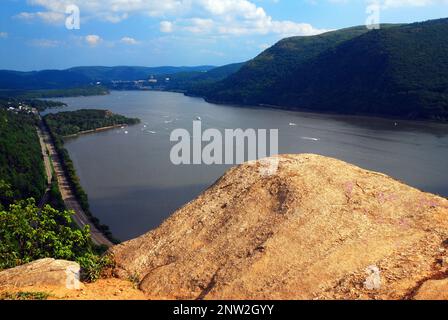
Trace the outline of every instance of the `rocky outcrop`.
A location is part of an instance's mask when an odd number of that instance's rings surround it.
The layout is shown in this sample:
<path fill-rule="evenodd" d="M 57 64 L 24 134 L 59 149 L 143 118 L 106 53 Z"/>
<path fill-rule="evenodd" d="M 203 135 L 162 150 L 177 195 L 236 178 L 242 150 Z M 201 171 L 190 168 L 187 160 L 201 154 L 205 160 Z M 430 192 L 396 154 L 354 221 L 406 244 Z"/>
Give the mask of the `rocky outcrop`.
<path fill-rule="evenodd" d="M 400 299 L 413 298 L 422 284 L 436 277 L 440 280 L 447 275 L 447 266 L 442 262 L 448 256 L 448 201 L 444 198 L 422 192 L 382 174 L 365 170 L 338 160 L 315 155 L 280 155 L 278 171 L 271 175 L 262 174 L 262 163 L 245 164 L 232 169 L 198 198 L 176 212 L 158 228 L 138 238 L 112 248 L 117 265 L 116 272 L 123 279 L 136 278 L 140 283 L 140 288 L 152 298 L 167 299 L 175 298 L 192 299 Z"/>
<path fill-rule="evenodd" d="M 423 283 L 423 284 L 415 296 L 415 300 L 448 300 L 448 278 L 441 280 L 430 280 Z"/>
<path fill-rule="evenodd" d="M 19 288 L 28 287 L 36 287 L 55 286 L 70 289 L 80 289 L 82 285 L 79 280 L 80 267 L 78 263 L 62 260 L 57 260 L 48 258 L 39 260 L 14 268 L 0 272 L 0 288 L 5 287 L 15 287 Z"/>

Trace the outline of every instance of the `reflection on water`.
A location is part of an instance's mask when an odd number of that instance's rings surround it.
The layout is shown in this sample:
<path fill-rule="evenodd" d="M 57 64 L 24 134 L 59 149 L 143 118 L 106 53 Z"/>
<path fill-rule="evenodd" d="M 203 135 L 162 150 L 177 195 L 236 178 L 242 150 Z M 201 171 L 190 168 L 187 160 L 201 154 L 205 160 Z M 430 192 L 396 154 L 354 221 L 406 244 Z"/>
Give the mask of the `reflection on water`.
<path fill-rule="evenodd" d="M 63 110 L 74 110 L 82 108 L 93 108 L 106 109 L 131 117 L 140 117 L 142 124 L 84 136 L 68 140 L 66 145 L 78 171 L 82 184 L 88 193 L 92 210 L 104 223 L 109 225 L 116 236 L 123 240 L 137 236 L 157 226 L 172 212 L 194 198 L 224 173 L 230 167 L 197 165 L 185 166 L 175 166 L 170 163 L 169 154 L 173 145 L 168 138 L 174 128 L 185 128 L 191 132 L 193 120 L 201 118 L 203 130 L 210 128 L 224 129 L 247 128 L 279 129 L 279 153 L 316 153 L 341 159 L 371 170 L 383 172 L 423 190 L 448 196 L 448 126 L 441 124 L 401 121 L 370 118 L 312 114 L 260 108 L 247 108 L 209 104 L 200 99 L 187 97 L 180 94 L 163 92 L 114 92 L 107 96 L 67 98 L 61 100 L 70 106 Z"/>

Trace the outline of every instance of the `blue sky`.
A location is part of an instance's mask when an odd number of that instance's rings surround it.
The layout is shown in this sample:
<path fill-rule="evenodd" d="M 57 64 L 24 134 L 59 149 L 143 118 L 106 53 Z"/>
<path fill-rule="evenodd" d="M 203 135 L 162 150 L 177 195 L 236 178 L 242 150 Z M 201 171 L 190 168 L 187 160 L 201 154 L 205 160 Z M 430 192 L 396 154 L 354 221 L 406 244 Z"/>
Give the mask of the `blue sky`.
<path fill-rule="evenodd" d="M 0 4 L 0 69 L 30 70 L 57 69 L 83 65 L 136 65 L 149 66 L 172 65 L 218 65 L 249 60 L 283 37 L 298 35 L 306 36 L 340 28 L 364 24 L 370 13 L 366 13 L 367 7 L 376 1 L 381 23 L 403 23 L 448 17 L 448 0 L 2 0 Z M 77 16 L 66 12 L 71 4 L 80 10 L 80 29 L 67 29 L 66 18 Z"/>

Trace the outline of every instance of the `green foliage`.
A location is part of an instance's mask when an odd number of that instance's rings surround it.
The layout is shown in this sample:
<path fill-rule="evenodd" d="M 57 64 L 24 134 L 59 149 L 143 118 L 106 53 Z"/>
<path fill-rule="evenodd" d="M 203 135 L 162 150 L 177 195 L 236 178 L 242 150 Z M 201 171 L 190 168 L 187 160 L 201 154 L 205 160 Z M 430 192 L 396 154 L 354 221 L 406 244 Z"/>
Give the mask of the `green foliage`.
<path fill-rule="evenodd" d="M 47 300 L 50 296 L 50 294 L 46 292 L 15 292 L 11 293 L 7 292 L 0 295 L 0 300 Z"/>
<path fill-rule="evenodd" d="M 112 261 L 107 255 L 101 256 L 96 252 L 97 248 L 92 246 L 89 227 L 87 225 L 82 231 L 77 227 L 72 218 L 72 212 L 56 210 L 47 204 L 41 211 L 35 204 L 34 199 L 27 199 L 10 206 L 9 210 L 0 210 L 0 270 L 13 267 L 43 258 L 63 259 L 78 262 L 81 266 L 83 280 L 93 282 L 99 278 L 103 269 L 112 266 Z"/>
<path fill-rule="evenodd" d="M 2 180 L 0 180 L 0 210 L 4 209 L 2 204 L 12 203 L 14 200 L 14 193 L 12 190 L 10 185 L 4 181 Z"/>
<path fill-rule="evenodd" d="M 382 25 L 381 29 L 368 31 L 365 27 L 349 28 L 311 37 L 296 37 L 283 40 L 248 63 L 239 72 L 216 84 L 191 93 L 204 96 L 209 100 L 228 103 L 274 105 L 292 109 L 303 109 L 351 114 L 372 114 L 417 119 L 427 119 L 448 120 L 448 18 L 403 25 Z"/>
<path fill-rule="evenodd" d="M 166 90 L 179 91 L 185 91 L 198 90 L 204 86 L 207 86 L 222 80 L 235 73 L 245 64 L 243 63 L 235 63 L 215 68 L 206 72 L 184 72 L 155 77 L 158 81 L 163 83 L 165 78 L 170 78 L 170 82 L 164 83 L 164 87 Z"/>
<path fill-rule="evenodd" d="M 76 260 L 91 253 L 90 238 L 89 228 L 87 227 L 83 230 L 79 230 L 74 226 L 72 218 L 72 213 L 67 211 L 59 211 L 47 205 L 41 211 L 36 205 L 34 199 L 29 199 L 12 204 L 8 210 L 2 210 L 0 213 L 0 269 L 9 268 L 43 258 L 50 257 L 57 259 Z"/>
<path fill-rule="evenodd" d="M 79 258 L 77 261 L 82 267 L 81 277 L 85 281 L 90 282 L 94 282 L 101 278 L 103 271 L 108 268 L 112 268 L 114 265 L 113 260 L 107 255 L 100 256 L 95 254 L 90 254 Z"/>
<path fill-rule="evenodd" d="M 40 144 L 36 130 L 36 120 L 32 115 L 18 114 L 0 110 L 0 179 L 3 186 L 7 185 L 10 186 L 8 193 L 6 193 L 3 187 L 0 187 L 0 203 L 4 206 L 10 204 L 15 199 L 22 199 L 32 197 L 39 199 L 42 197 L 46 187 L 46 179 Z"/>
<path fill-rule="evenodd" d="M 59 210 L 63 210 L 65 209 L 65 205 L 60 192 L 58 183 L 54 173 L 53 174 L 53 178 L 50 186 L 48 202 L 46 202 L 54 208 Z"/>
<path fill-rule="evenodd" d="M 45 120 L 51 131 L 60 136 L 65 136 L 77 134 L 84 131 L 88 131 L 111 126 L 122 125 L 131 125 L 139 123 L 139 119 L 128 118 L 123 116 L 114 114 L 109 111 L 103 110 L 83 109 L 85 110 L 81 110 L 70 112 L 62 112 L 54 114 L 49 114 L 45 116 Z"/>
<path fill-rule="evenodd" d="M 205 95 L 209 99 L 227 102 L 234 102 L 252 104 L 256 104 L 266 96 L 270 95 L 270 87 L 277 82 L 290 77 L 294 75 L 294 68 L 298 65 L 305 63 L 309 60 L 347 40 L 354 38 L 368 31 L 365 27 L 355 27 L 327 33 L 311 37 L 297 37 L 287 38 L 279 42 L 274 46 L 268 49 L 252 60 L 246 63 L 240 70 L 221 82 L 211 86 L 193 89 L 191 93 L 199 95 Z"/>

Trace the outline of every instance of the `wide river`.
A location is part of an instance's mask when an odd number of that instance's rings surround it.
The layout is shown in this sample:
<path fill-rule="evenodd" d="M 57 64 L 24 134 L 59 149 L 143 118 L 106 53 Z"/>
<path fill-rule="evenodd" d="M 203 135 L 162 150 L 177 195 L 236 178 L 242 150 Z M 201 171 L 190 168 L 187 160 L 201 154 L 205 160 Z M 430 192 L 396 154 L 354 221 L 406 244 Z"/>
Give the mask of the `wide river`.
<path fill-rule="evenodd" d="M 448 125 L 367 118 L 316 114 L 257 108 L 246 108 L 210 104 L 201 99 L 188 97 L 178 93 L 159 92 L 125 91 L 112 93 L 106 96 L 81 97 L 58 99 L 69 105 L 61 111 L 69 111 L 85 108 L 107 109 L 126 116 L 140 118 L 143 123 L 123 129 L 116 129 L 94 134 L 84 135 L 67 141 L 66 146 L 73 160 L 82 184 L 88 194 L 92 211 L 103 223 L 109 225 L 114 235 L 121 240 L 126 240 L 140 235 L 156 227 L 178 208 L 192 200 L 224 173 L 230 167 L 222 165 L 190 165 L 174 166 L 170 160 L 170 151 L 175 143 L 170 141 L 170 133 L 177 128 L 184 128 L 191 132 L 194 119 L 201 117 L 203 128 L 231 129 L 242 128 L 279 129 L 279 153 L 314 153 L 341 159 L 368 169 L 383 172 L 422 190 L 448 196 Z"/>

